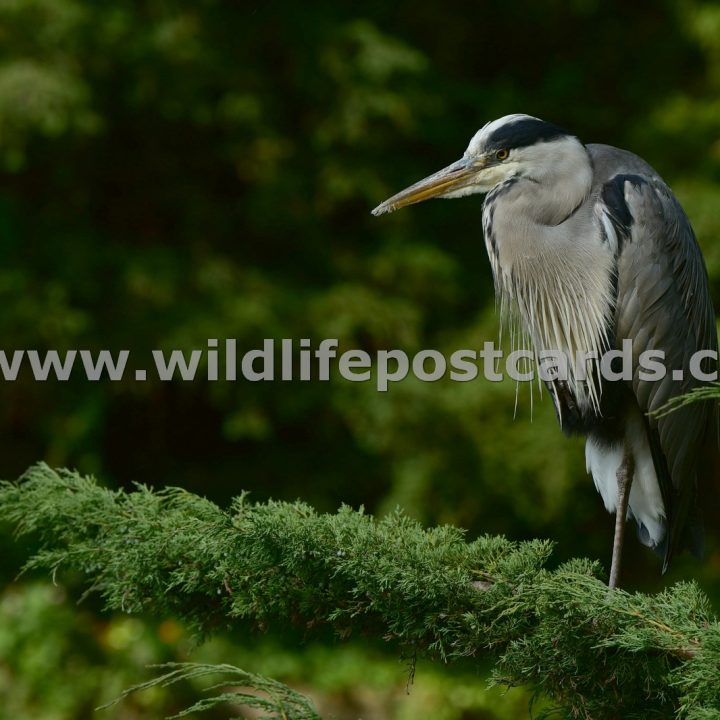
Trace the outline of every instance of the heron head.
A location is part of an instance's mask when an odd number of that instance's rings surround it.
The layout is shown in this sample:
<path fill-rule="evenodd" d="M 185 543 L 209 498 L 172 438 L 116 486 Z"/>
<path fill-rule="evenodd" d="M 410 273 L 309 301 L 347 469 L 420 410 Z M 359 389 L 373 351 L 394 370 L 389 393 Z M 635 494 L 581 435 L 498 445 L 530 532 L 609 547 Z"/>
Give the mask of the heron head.
<path fill-rule="evenodd" d="M 486 193 L 507 180 L 518 177 L 545 184 L 557 179 L 574 175 L 578 169 L 587 174 L 590 170 L 587 152 L 578 139 L 555 125 L 528 115 L 514 114 L 488 123 L 474 135 L 461 159 L 389 198 L 372 211 L 375 216 L 432 198 L 454 198 L 477 193 Z"/>

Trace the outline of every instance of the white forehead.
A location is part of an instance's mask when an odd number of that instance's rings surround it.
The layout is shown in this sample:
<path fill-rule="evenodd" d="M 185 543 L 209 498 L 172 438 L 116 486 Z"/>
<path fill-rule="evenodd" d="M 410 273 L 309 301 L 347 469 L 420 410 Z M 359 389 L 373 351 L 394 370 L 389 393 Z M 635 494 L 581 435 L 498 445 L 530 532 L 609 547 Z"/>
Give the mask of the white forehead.
<path fill-rule="evenodd" d="M 471 139 L 467 149 L 466 154 L 471 155 L 479 153 L 485 145 L 488 138 L 501 127 L 505 125 L 510 125 L 521 120 L 540 120 L 532 116 L 521 113 L 517 113 L 504 116 L 498 119 L 486 123 Z"/>

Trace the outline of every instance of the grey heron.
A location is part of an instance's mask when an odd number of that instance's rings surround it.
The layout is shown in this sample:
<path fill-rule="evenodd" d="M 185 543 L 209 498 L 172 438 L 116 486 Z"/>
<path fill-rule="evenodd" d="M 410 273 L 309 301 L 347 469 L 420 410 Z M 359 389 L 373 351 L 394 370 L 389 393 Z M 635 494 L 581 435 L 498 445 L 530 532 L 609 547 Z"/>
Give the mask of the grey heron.
<path fill-rule="evenodd" d="M 717 367 L 717 335 L 705 264 L 688 218 L 669 187 L 648 163 L 632 153 L 606 145 L 584 143 L 552 123 L 520 113 L 489 122 L 474 135 L 461 159 L 393 196 L 372 211 L 376 216 L 431 198 L 452 198 L 485 193 L 482 226 L 497 293 L 503 304 L 511 305 L 521 328 L 537 352 L 548 348 L 575 357 L 578 349 L 599 359 L 626 340 L 632 341 L 630 376 L 603 378 L 597 359 L 586 373 L 571 365 L 566 377 L 546 381 L 563 432 L 586 435 L 586 465 L 607 510 L 616 516 L 609 585 L 618 585 L 626 519 L 635 518 L 639 540 L 661 555 L 664 573 L 674 553 L 687 548 L 700 556 L 703 542 L 697 492 L 697 482 L 709 473 L 717 455 L 717 403 L 705 402 L 688 405 L 666 415 L 655 415 L 667 402 L 699 386 Z M 662 351 L 666 376 L 643 372 L 637 359 L 647 350 Z M 699 379 L 689 372 L 690 359 L 698 351 L 705 351 Z"/>

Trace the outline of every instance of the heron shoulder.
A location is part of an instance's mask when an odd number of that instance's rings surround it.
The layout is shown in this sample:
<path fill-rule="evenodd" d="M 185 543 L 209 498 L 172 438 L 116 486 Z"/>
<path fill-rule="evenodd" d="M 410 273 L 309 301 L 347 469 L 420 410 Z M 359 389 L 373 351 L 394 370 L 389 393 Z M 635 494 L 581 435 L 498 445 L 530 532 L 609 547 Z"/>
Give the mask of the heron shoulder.
<path fill-rule="evenodd" d="M 629 151 L 603 144 L 587 144 L 586 148 L 589 154 L 593 169 L 594 180 L 593 184 L 598 190 L 615 176 L 620 175 L 640 175 L 659 182 L 664 182 L 661 177 L 651 165 L 637 155 Z"/>

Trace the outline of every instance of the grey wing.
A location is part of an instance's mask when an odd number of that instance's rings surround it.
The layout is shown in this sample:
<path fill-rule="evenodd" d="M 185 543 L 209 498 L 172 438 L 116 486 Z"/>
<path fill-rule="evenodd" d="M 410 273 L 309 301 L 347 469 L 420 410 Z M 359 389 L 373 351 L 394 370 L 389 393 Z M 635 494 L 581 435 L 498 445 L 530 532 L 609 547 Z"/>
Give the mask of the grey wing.
<path fill-rule="evenodd" d="M 699 350 L 715 351 L 715 359 L 704 359 L 700 365 L 705 373 L 717 371 L 717 336 L 705 265 L 690 223 L 676 198 L 660 178 L 643 175 L 617 175 L 602 187 L 601 208 L 614 229 L 617 243 L 617 295 L 615 315 L 616 344 L 627 338 L 633 341 L 633 377 L 631 385 L 639 407 L 646 416 L 646 428 L 666 511 L 668 531 L 665 546 L 665 567 L 675 552 L 687 545 L 697 553 L 702 553 L 702 531 L 697 519 L 695 500 L 698 477 L 710 471 L 703 458 L 717 454 L 716 424 L 717 420 L 717 401 L 692 403 L 660 418 L 652 415 L 670 400 L 707 383 L 690 374 L 690 358 Z M 667 373 L 663 379 L 642 379 L 639 355 L 646 350 L 662 350 Z M 675 379 L 673 370 L 682 370 L 682 379 Z"/>

